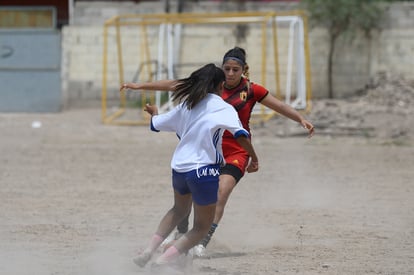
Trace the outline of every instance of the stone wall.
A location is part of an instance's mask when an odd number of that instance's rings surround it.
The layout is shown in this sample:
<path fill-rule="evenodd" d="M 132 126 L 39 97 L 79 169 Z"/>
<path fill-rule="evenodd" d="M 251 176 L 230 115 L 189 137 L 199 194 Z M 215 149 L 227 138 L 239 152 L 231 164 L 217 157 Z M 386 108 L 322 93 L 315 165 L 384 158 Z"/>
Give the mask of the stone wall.
<path fill-rule="evenodd" d="M 159 3 L 143 2 L 139 3 L 129 2 L 116 3 L 112 2 L 76 2 L 73 23 L 62 30 L 62 70 L 64 106 L 69 107 L 76 105 L 99 103 L 101 98 L 102 80 L 103 25 L 106 20 L 119 14 L 136 13 L 141 14 L 162 13 L 164 7 Z M 388 71 L 394 74 L 400 74 L 408 78 L 412 75 L 414 48 L 414 3 L 395 3 L 390 6 L 383 23 L 383 30 L 374 34 L 370 44 L 364 37 L 350 41 L 344 39 L 340 42 L 335 54 L 334 75 L 334 89 L 336 97 L 345 97 L 364 87 L 377 72 Z M 261 38 L 260 26 L 252 26 L 247 30 L 245 39 L 238 43 L 234 33 L 236 27 L 209 27 L 198 29 L 185 28 L 187 34 L 181 43 L 180 63 L 189 64 L 203 64 L 209 62 L 220 63 L 222 56 L 226 50 L 238 44 L 248 50 L 248 62 L 251 68 L 251 78 L 259 83 L 263 78 L 261 71 L 261 49 L 258 42 Z M 327 97 L 327 58 L 328 42 L 326 30 L 314 27 L 309 32 L 312 90 L 312 96 L 316 98 Z M 142 37 L 138 29 L 125 29 L 122 36 L 125 76 L 125 80 L 132 80 L 142 58 Z M 108 59 L 108 96 L 116 98 L 118 94 L 117 88 L 119 81 L 115 43 L 110 43 Z M 215 12 L 238 11 L 238 7 L 232 6 L 231 2 L 201 2 L 187 3 L 184 12 Z M 293 10 L 298 7 L 292 2 L 281 3 L 269 2 L 254 3 L 247 1 L 246 10 L 253 11 L 273 11 Z M 279 30 L 279 49 L 282 55 L 279 61 L 281 68 L 285 68 L 287 56 L 285 46 L 287 39 L 286 29 Z M 276 84 L 272 81 L 274 73 L 273 59 L 269 57 L 266 78 L 266 86 L 273 91 Z M 158 29 L 148 28 L 150 48 L 156 48 L 158 43 Z M 183 66 L 179 74 L 184 75 L 195 67 Z M 286 76 L 285 69 L 281 69 L 281 85 L 283 89 Z M 110 30 L 109 40 L 115 41 L 114 31 Z M 156 55 L 153 49 L 151 55 Z"/>

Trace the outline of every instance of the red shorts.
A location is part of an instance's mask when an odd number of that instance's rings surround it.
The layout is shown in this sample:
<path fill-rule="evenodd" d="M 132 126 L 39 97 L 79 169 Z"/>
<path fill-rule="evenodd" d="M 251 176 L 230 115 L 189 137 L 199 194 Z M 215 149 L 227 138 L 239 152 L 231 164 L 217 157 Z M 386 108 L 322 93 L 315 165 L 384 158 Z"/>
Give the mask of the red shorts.
<path fill-rule="evenodd" d="M 223 138 L 222 143 L 222 148 L 224 159 L 225 157 L 226 164 L 232 165 L 236 167 L 241 171 L 242 175 L 244 175 L 244 173 L 249 161 L 249 156 L 248 154 L 238 142 L 233 137 L 231 138 Z"/>

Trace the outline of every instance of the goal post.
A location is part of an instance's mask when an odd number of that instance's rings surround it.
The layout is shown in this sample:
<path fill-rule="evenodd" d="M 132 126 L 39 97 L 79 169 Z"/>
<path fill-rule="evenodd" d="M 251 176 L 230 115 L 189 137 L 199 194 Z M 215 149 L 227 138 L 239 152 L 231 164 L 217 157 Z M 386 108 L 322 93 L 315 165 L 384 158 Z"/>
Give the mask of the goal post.
<path fill-rule="evenodd" d="M 116 16 L 106 21 L 103 28 L 102 85 L 102 121 L 106 124 L 129 125 L 148 125 L 149 117 L 143 110 L 146 103 L 156 104 L 162 113 L 174 107 L 170 93 L 162 91 L 118 91 L 123 82 L 144 82 L 162 79 L 175 79 L 188 76 L 194 70 L 207 63 L 214 63 L 221 66 L 221 58 L 225 51 L 237 45 L 246 49 L 251 79 L 264 86 L 275 96 L 298 110 L 309 111 L 311 96 L 309 56 L 306 17 L 303 11 L 282 12 L 284 13 L 268 12 L 207 13 L 153 14 L 129 14 Z M 252 114 L 252 123 L 266 121 L 277 114 L 258 103 Z M 243 37 L 244 41 L 240 42 L 235 31 L 235 26 L 244 26 L 247 31 Z"/>

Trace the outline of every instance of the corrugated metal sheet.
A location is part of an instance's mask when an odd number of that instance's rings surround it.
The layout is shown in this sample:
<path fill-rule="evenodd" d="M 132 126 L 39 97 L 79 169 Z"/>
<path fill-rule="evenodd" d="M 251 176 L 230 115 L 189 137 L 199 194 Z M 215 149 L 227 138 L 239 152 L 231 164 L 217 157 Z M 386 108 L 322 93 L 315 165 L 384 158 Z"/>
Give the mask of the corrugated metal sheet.
<path fill-rule="evenodd" d="M 0 112 L 55 112 L 61 110 L 61 78 L 60 74 L 61 52 L 61 37 L 59 31 L 0 31 Z"/>

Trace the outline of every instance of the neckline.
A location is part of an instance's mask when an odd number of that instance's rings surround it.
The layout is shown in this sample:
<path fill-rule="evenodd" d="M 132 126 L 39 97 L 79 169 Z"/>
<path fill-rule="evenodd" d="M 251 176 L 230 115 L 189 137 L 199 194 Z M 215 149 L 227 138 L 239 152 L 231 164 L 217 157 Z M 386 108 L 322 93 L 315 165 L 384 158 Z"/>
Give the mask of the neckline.
<path fill-rule="evenodd" d="M 240 86 L 241 82 L 242 84 L 243 78 L 240 78 L 240 80 L 235 86 L 231 87 L 229 87 L 225 84 L 224 83 L 224 88 L 227 90 L 231 90 L 236 88 L 236 87 Z"/>

